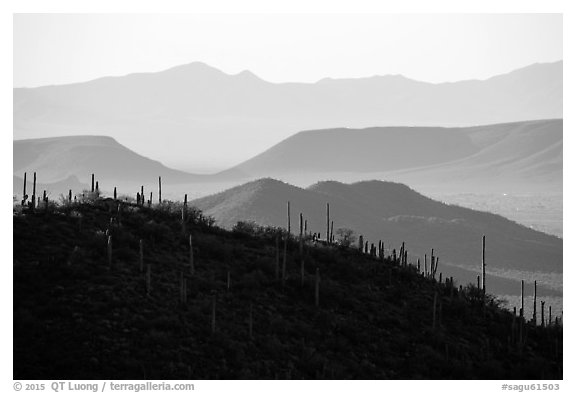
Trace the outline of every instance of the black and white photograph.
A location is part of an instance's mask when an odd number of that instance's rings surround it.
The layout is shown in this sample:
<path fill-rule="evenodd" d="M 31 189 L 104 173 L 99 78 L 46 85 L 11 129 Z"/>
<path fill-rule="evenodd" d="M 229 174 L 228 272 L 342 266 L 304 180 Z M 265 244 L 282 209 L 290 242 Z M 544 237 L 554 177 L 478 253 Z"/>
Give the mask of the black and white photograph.
<path fill-rule="evenodd" d="M 563 244 L 563 160 L 564 14 L 559 13 L 345 12 L 267 13 L 123 12 L 112 13 L 66 12 L 13 12 L 12 141 L 12 280 L 12 384 L 44 380 L 49 384 L 22 384 L 22 390 L 91 391 L 90 381 L 109 381 L 104 390 L 132 390 L 124 381 L 144 384 L 139 391 L 155 391 L 146 381 L 179 381 L 178 391 L 201 390 L 202 381 L 254 381 L 415 380 L 453 381 L 498 380 L 493 390 L 561 390 L 564 368 Z M 527 379 L 541 388 L 521 388 Z M 52 381 L 72 381 L 55 390 Z"/>

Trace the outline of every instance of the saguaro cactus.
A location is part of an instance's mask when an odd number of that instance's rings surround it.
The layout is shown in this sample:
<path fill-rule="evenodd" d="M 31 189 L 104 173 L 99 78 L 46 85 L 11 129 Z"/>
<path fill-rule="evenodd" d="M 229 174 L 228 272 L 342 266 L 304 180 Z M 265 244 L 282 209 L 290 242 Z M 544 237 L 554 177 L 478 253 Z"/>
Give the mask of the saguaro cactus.
<path fill-rule="evenodd" d="M 299 251 L 301 258 L 303 254 L 303 232 L 304 228 L 303 217 L 302 213 L 300 213 L 299 218 Z"/>
<path fill-rule="evenodd" d="M 521 280 L 521 300 L 520 317 L 523 318 L 524 316 L 524 280 Z"/>
<path fill-rule="evenodd" d="M 278 234 L 276 235 L 275 244 L 275 248 L 276 252 L 275 257 L 275 279 L 279 281 L 280 269 L 280 244 L 279 246 L 280 239 L 280 235 Z"/>
<path fill-rule="evenodd" d="M 141 238 L 139 241 L 139 263 L 140 273 L 143 273 L 144 269 L 144 256 L 143 241 Z"/>
<path fill-rule="evenodd" d="M 290 208 L 290 203 L 288 200 L 287 205 L 287 228 L 288 236 L 290 236 L 291 232 L 291 225 Z"/>
<path fill-rule="evenodd" d="M 94 173 L 92 173 L 91 176 L 91 192 L 93 193 L 95 190 L 95 180 Z"/>
<path fill-rule="evenodd" d="M 140 193 L 141 199 L 141 205 L 144 206 L 145 197 L 144 196 L 144 188 L 142 184 Z"/>
<path fill-rule="evenodd" d="M 117 206 L 117 218 L 118 226 L 122 225 L 121 224 L 122 212 L 122 202 L 120 201 Z"/>
<path fill-rule="evenodd" d="M 212 304 L 211 323 L 211 332 L 214 334 L 216 330 L 216 295 L 213 295 L 212 298 Z"/>
<path fill-rule="evenodd" d="M 151 293 L 151 264 L 147 264 L 146 273 L 146 293 L 149 297 Z"/>
<path fill-rule="evenodd" d="M 107 252 L 108 262 L 110 269 L 112 266 L 112 237 L 113 236 L 109 235 L 107 241 Z"/>
<path fill-rule="evenodd" d="M 432 329 L 435 330 L 437 325 L 436 318 L 437 299 L 437 293 L 435 290 L 434 294 L 433 303 L 432 323 Z"/>
<path fill-rule="evenodd" d="M 545 314 L 544 309 L 545 301 L 541 301 L 541 326 L 544 327 L 545 325 Z"/>
<path fill-rule="evenodd" d="M 514 307 L 513 310 L 513 314 L 511 328 L 511 339 L 510 337 L 508 338 L 509 342 L 510 345 L 510 343 L 513 345 L 515 341 L 516 331 L 516 307 Z"/>
<path fill-rule="evenodd" d="M 534 284 L 534 289 L 533 308 L 533 322 L 535 326 L 537 323 L 537 310 L 536 306 L 537 302 L 537 283 L 535 279 Z"/>
<path fill-rule="evenodd" d="M 300 274 L 301 282 L 301 287 L 305 286 L 304 285 L 305 277 L 305 260 L 303 256 L 301 258 Z"/>
<path fill-rule="evenodd" d="M 333 232 L 334 228 L 334 221 L 331 221 L 330 238 L 330 239 L 329 243 L 333 243 L 334 241 L 334 236 Z"/>
<path fill-rule="evenodd" d="M 482 288 L 483 296 L 485 296 L 486 292 L 486 275 L 485 271 L 486 267 L 485 258 L 485 235 L 483 235 L 482 238 Z"/>
<path fill-rule="evenodd" d="M 118 188 L 114 187 L 113 198 L 115 200 L 117 200 L 117 189 Z"/>
<path fill-rule="evenodd" d="M 285 283 L 286 277 L 287 254 L 287 248 L 288 238 L 288 234 L 287 234 L 284 239 L 283 259 L 282 264 L 282 285 L 286 284 Z"/>
<path fill-rule="evenodd" d="M 159 200 L 159 204 L 163 203 L 162 202 L 162 185 L 161 176 L 159 176 L 158 181 L 158 188 Z M 149 199 L 152 200 L 152 197 Z"/>
<path fill-rule="evenodd" d="M 186 233 L 187 209 L 187 194 L 184 195 L 184 200 L 182 208 L 181 216 L 182 226 L 182 233 L 184 237 Z"/>
<path fill-rule="evenodd" d="M 328 244 L 330 241 L 330 205 L 331 204 L 327 203 L 326 214 L 326 240 Z"/>
<path fill-rule="evenodd" d="M 187 303 L 187 282 L 183 272 L 181 270 L 180 275 L 180 301 L 183 305 Z"/>
<path fill-rule="evenodd" d="M 438 313 L 437 324 L 440 328 L 442 325 L 442 297 L 440 296 L 438 300 Z"/>
<path fill-rule="evenodd" d="M 187 279 L 184 275 L 183 277 L 183 297 L 184 303 L 187 303 Z"/>
<path fill-rule="evenodd" d="M 185 236 L 186 232 L 186 210 L 185 205 L 183 205 L 181 211 L 181 231 L 183 236 Z"/>
<path fill-rule="evenodd" d="M 363 237 L 361 234 L 359 237 L 359 242 L 358 246 L 361 253 L 362 252 L 364 247 L 363 241 Z"/>
<path fill-rule="evenodd" d="M 69 189 L 68 198 L 68 204 L 71 204 L 72 202 L 72 191 L 73 190 Z"/>
<path fill-rule="evenodd" d="M 190 273 L 192 276 L 195 272 L 194 258 L 193 243 L 192 235 L 190 233 L 189 238 L 189 259 L 190 269 Z"/>
<path fill-rule="evenodd" d="M 33 189 L 31 203 L 32 203 L 31 205 L 32 209 L 34 209 L 36 205 L 36 181 L 37 175 L 36 177 L 36 172 L 34 172 L 33 179 Z"/>
<path fill-rule="evenodd" d="M 21 205 L 24 206 L 27 198 L 26 190 L 27 184 L 27 174 L 25 171 L 24 175 L 23 188 L 23 194 L 22 201 Z"/>
<path fill-rule="evenodd" d="M 438 257 L 435 257 L 434 254 L 434 249 L 432 249 L 431 254 L 431 271 L 432 279 L 435 280 L 438 264 Z"/>
<path fill-rule="evenodd" d="M 67 260 L 67 265 L 70 266 L 77 261 L 78 256 L 79 252 L 79 247 L 77 246 L 75 246 L 72 252 Z"/>
<path fill-rule="evenodd" d="M 320 282 L 320 273 L 319 268 L 316 268 L 315 285 L 315 306 L 318 307 L 319 307 L 319 302 Z"/>

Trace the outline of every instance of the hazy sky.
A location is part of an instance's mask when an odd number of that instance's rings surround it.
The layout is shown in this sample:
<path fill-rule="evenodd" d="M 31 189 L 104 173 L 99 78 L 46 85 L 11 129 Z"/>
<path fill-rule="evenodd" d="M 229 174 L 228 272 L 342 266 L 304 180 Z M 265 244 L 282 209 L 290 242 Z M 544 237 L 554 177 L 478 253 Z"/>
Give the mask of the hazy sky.
<path fill-rule="evenodd" d="M 248 69 L 264 79 L 273 82 L 299 81 L 313 82 L 325 77 L 357 77 L 390 74 L 401 74 L 414 79 L 433 82 L 453 81 L 472 78 L 483 79 L 537 62 L 550 62 L 562 59 L 562 16 L 557 14 L 243 14 L 173 15 L 169 14 L 18 14 L 14 16 L 14 87 L 26 87 L 84 81 L 104 76 L 161 70 L 193 61 L 202 61 L 228 73 L 235 73 Z"/>

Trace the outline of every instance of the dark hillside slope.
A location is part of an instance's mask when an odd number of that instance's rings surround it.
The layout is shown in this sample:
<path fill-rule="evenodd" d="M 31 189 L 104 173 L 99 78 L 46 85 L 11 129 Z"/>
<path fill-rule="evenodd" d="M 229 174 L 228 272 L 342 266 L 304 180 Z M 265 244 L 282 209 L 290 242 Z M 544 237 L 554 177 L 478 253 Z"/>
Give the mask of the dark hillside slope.
<path fill-rule="evenodd" d="M 300 211 L 308 222 L 309 229 L 326 238 L 326 203 L 330 203 L 331 218 L 334 222 L 334 228 L 347 227 L 364 236 L 365 240 L 376 243 L 381 239 L 390 252 L 404 241 L 408 245 L 409 257 L 414 263 L 417 257 L 424 261 L 424 254 L 434 248 L 441 261 L 442 271 L 466 281 L 473 281 L 478 273 L 481 237 L 487 235 L 487 260 L 488 270 L 495 268 L 522 271 L 562 272 L 562 239 L 533 230 L 497 215 L 446 204 L 432 200 L 401 184 L 388 182 L 370 181 L 348 184 L 336 182 L 321 182 L 304 190 L 272 179 L 261 179 L 229 190 L 225 192 L 193 201 L 194 205 L 214 217 L 219 225 L 230 228 L 239 221 L 254 221 L 262 225 L 287 226 L 287 201 L 291 202 L 292 229 L 296 230 Z M 492 282 L 498 285 L 498 294 L 517 294 L 519 283 L 512 280 L 498 284 L 490 277 Z M 468 268 L 466 275 L 462 276 L 462 270 L 454 271 L 455 265 Z"/>
<path fill-rule="evenodd" d="M 288 242 L 285 282 L 276 279 L 275 229 L 229 232 L 213 226 L 210 221 L 190 209 L 183 229 L 179 205 L 168 203 L 151 209 L 124 204 L 119 212 L 114 200 L 98 200 L 91 204 L 75 204 L 46 212 L 42 211 L 14 215 L 14 379 L 379 379 L 562 379 L 562 326 L 543 328 L 524 325 L 524 342 L 516 341 L 520 321 L 488 299 L 483 307 L 476 289 L 459 290 L 435 283 L 389 260 L 381 261 L 352 250 L 306 242 L 303 258 L 295 241 Z M 150 266 L 150 293 L 146 294 L 146 274 L 139 267 L 139 239 L 143 241 L 144 266 Z M 188 240 L 183 231 L 191 231 L 194 247 L 194 273 L 190 272 Z M 315 272 L 320 272 L 319 305 L 315 305 Z M 108 259 L 106 233 L 111 236 L 111 264 Z M 186 279 L 185 303 L 182 298 L 181 277 Z M 304 285 L 300 278 L 302 257 L 304 262 Z M 436 298 L 437 320 L 432 318 Z"/>

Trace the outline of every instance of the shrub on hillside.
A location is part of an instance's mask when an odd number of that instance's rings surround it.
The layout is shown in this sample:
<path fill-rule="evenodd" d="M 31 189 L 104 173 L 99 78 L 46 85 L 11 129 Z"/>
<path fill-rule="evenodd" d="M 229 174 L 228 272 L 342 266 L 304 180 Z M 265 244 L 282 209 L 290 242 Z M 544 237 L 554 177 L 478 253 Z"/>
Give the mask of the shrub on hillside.
<path fill-rule="evenodd" d="M 250 235 L 255 235 L 260 232 L 260 231 L 262 227 L 257 224 L 256 222 L 252 221 L 238 221 L 236 225 L 232 228 L 232 231 L 236 233 L 240 233 Z"/>
<path fill-rule="evenodd" d="M 338 228 L 336 231 L 337 239 L 338 243 L 344 247 L 348 247 L 356 242 L 356 237 L 353 230 L 349 228 Z"/>
<path fill-rule="evenodd" d="M 77 201 L 81 202 L 82 203 L 93 203 L 100 199 L 101 194 L 100 190 L 96 189 L 95 191 L 91 191 L 86 189 L 80 193 L 76 194 Z"/>

